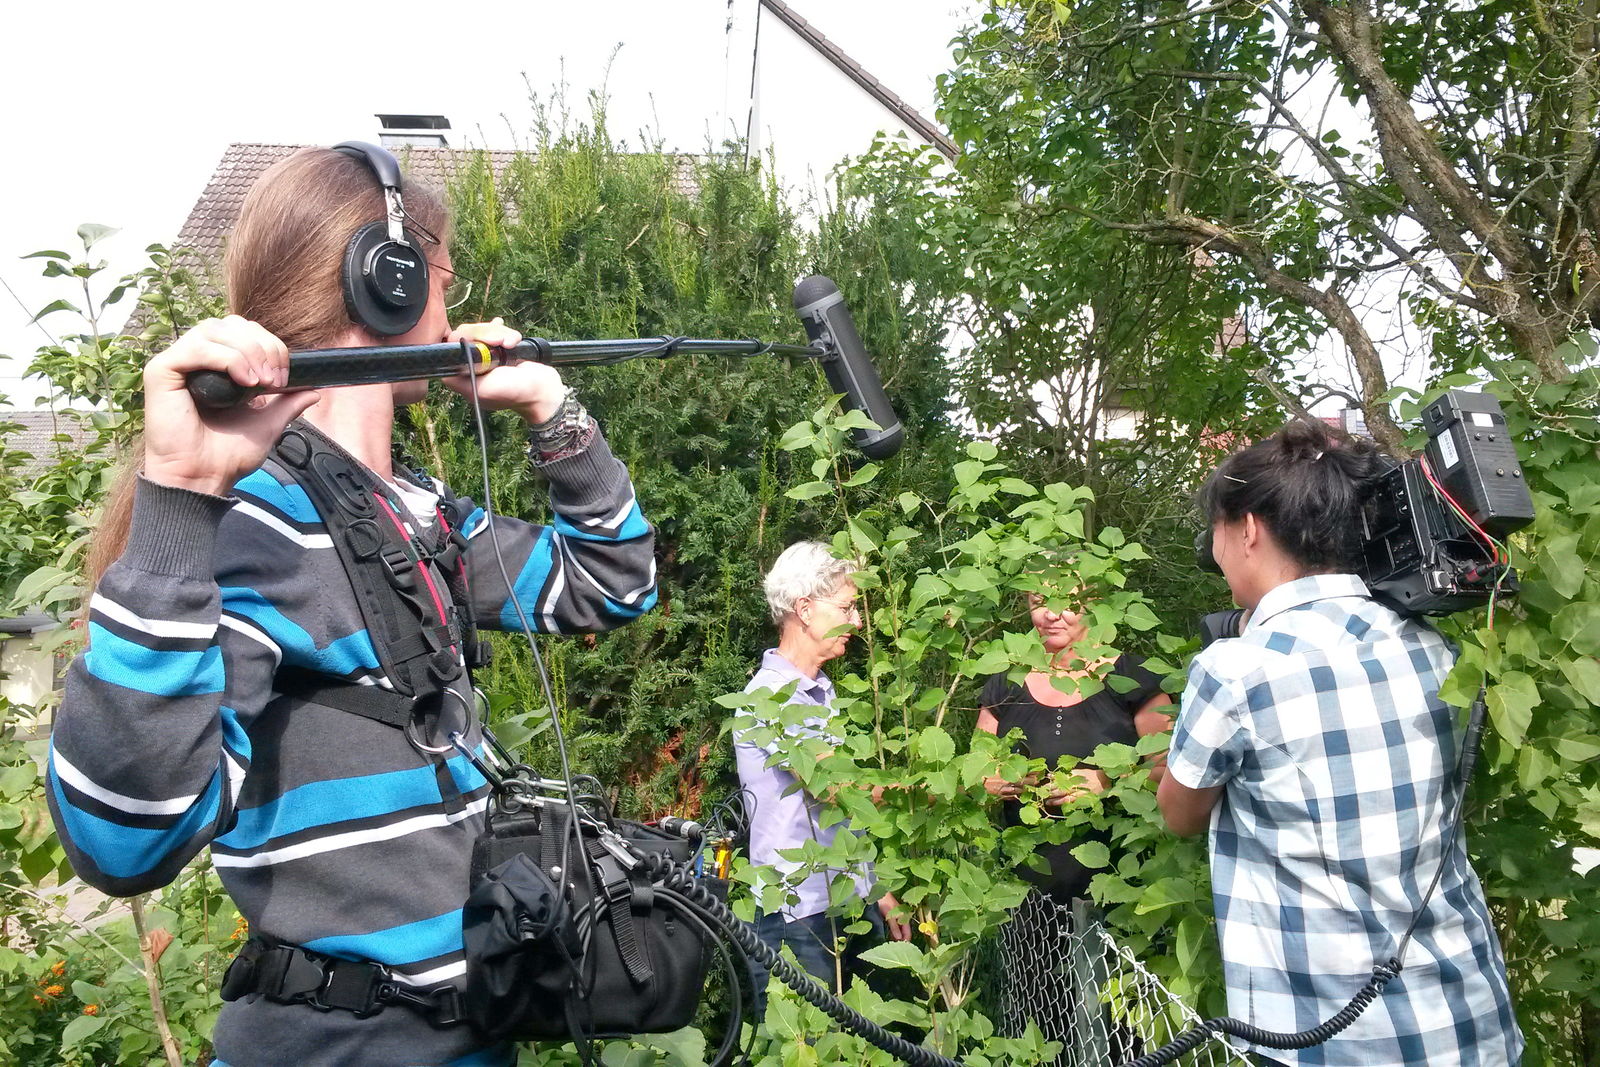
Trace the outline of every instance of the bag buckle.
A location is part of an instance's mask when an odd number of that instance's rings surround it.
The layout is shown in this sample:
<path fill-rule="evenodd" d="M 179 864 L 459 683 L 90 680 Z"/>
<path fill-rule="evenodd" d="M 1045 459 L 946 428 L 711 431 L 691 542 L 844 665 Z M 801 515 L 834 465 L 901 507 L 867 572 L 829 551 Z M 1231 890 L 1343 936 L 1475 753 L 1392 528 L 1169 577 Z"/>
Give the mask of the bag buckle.
<path fill-rule="evenodd" d="M 417 584 L 415 572 L 415 564 L 407 551 L 398 545 L 386 544 L 379 549 L 378 555 L 390 582 L 395 588 L 408 592 L 415 590 Z"/>
<path fill-rule="evenodd" d="M 379 986 L 377 996 L 380 1001 L 405 1005 L 420 1013 L 433 1027 L 442 1028 L 457 1025 L 466 1020 L 460 989 L 453 986 L 441 986 L 427 991 L 414 991 L 395 982 L 388 982 Z"/>

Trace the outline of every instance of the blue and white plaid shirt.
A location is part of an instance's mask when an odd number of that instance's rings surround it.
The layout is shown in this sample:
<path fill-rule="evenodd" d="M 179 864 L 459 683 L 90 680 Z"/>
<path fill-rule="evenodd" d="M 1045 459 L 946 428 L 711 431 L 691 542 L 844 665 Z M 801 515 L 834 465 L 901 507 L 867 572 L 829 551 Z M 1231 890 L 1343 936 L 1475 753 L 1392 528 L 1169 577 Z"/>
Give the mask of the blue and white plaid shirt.
<path fill-rule="evenodd" d="M 1192 662 L 1168 760 L 1169 774 L 1188 788 L 1225 786 L 1210 825 L 1211 874 L 1230 1014 L 1265 1029 L 1289 1033 L 1329 1019 L 1370 977 L 1373 964 L 1389 958 L 1442 859 L 1446 870 L 1408 949 L 1403 972 L 1352 1026 L 1325 1044 L 1297 1052 L 1260 1048 L 1261 1055 L 1290 1065 L 1495 1067 L 1518 1063 L 1524 1043 L 1512 1012 L 1503 958 L 1461 836 L 1445 841 L 1445 818 L 1458 791 L 1455 713 L 1437 697 L 1454 652 L 1437 632 L 1370 599 L 1363 583 L 1351 574 L 1310 576 L 1281 585 L 1263 597 L 1240 638 L 1215 642 Z"/>

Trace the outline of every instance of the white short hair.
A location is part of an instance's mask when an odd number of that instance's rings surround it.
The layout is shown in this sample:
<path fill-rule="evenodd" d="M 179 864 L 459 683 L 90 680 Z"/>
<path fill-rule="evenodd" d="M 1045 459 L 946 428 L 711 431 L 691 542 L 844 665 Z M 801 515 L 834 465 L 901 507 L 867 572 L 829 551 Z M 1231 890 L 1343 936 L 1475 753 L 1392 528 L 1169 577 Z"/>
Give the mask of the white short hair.
<path fill-rule="evenodd" d="M 833 592 L 859 569 L 857 561 L 837 559 L 828 545 L 815 541 L 802 541 L 791 545 L 781 553 L 764 579 L 765 596 L 774 621 L 779 623 L 787 616 L 794 613 L 796 600 L 823 597 Z"/>

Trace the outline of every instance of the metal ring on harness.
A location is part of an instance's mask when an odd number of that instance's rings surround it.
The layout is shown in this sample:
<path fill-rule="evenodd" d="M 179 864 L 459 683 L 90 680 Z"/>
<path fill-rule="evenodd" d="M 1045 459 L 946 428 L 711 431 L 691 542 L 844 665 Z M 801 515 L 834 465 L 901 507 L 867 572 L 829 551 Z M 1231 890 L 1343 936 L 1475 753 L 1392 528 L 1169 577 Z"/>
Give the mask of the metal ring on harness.
<path fill-rule="evenodd" d="M 437 746 L 428 744 L 417 735 L 415 728 L 419 720 L 415 713 L 404 725 L 403 731 L 407 739 L 415 749 L 426 755 L 437 756 L 456 750 L 453 742 Z M 443 695 L 455 697 L 462 705 L 465 715 L 465 719 L 461 733 L 466 734 L 479 718 L 476 699 L 470 704 L 460 692 L 453 688 L 446 688 L 441 691 Z"/>

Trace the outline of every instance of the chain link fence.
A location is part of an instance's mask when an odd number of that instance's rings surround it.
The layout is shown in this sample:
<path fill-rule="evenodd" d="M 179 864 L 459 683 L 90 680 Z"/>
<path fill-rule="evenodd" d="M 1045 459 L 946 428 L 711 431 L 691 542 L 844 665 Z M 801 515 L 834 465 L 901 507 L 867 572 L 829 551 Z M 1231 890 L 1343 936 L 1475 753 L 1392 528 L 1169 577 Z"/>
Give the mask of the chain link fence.
<path fill-rule="evenodd" d="M 1064 1044 L 1054 1067 L 1116 1067 L 1159 1047 L 1200 1021 L 1200 1017 L 1157 979 L 1130 952 L 1116 944 L 1086 905 L 1061 905 L 1042 893 L 1032 892 L 986 951 L 983 966 L 991 1016 L 1002 1034 L 1019 1037 L 1031 1020 L 1039 1026 L 1046 1039 Z M 1244 1053 L 1215 1036 L 1177 1060 L 1176 1067 L 1249 1067 L 1250 1061 Z"/>

